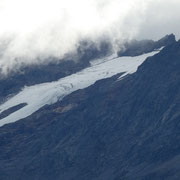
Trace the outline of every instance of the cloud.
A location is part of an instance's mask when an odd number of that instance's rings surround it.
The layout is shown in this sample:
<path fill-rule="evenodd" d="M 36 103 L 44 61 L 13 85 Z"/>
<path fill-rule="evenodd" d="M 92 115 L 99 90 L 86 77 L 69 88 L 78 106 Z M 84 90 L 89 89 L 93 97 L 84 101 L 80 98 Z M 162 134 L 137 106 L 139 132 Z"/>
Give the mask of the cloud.
<path fill-rule="evenodd" d="M 178 0 L 157 0 L 155 1 L 151 1 L 151 3 L 149 3 L 148 7 L 146 10 L 144 19 L 140 26 L 138 34 L 138 38 L 148 38 L 148 37 L 156 40 L 164 35 L 172 33 L 174 33 L 179 40 L 180 36 L 180 22 L 179 24 L 180 15 L 179 11 L 180 7 L 180 1 Z"/>
<path fill-rule="evenodd" d="M 116 42 L 123 41 L 123 39 L 140 38 L 158 38 L 168 33 L 174 32 L 178 34 L 179 27 L 178 22 L 180 16 L 178 12 L 180 5 L 179 0 L 125 0 L 71 0 L 0 0 L 0 22 L 1 26 L 0 31 L 0 67 L 5 73 L 13 69 L 18 69 L 23 64 L 42 63 L 48 59 L 48 57 L 54 57 L 61 60 L 65 54 L 75 51 L 78 44 L 82 39 L 90 39 L 95 42 L 96 42 L 105 37 L 111 40 L 111 42 L 116 48 Z"/>

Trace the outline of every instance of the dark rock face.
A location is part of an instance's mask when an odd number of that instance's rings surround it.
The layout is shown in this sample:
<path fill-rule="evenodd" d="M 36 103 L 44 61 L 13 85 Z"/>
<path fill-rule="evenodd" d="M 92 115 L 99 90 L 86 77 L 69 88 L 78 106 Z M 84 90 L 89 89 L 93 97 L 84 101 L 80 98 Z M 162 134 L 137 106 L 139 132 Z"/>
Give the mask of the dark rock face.
<path fill-rule="evenodd" d="M 79 47 L 77 48 L 79 59 L 80 57 L 80 61 L 85 61 L 89 62 L 89 61 L 94 59 L 103 57 L 109 55 L 111 52 L 112 54 L 112 47 L 111 43 L 107 40 L 101 40 L 103 41 L 99 42 L 99 45 L 98 45 L 94 43 L 89 40 L 90 41 L 84 41 L 80 42 Z"/>
<path fill-rule="evenodd" d="M 0 128 L 0 179 L 7 180 L 15 179 L 40 180 L 60 180 L 133 180 L 180 180 L 180 114 L 180 41 L 172 44 L 163 49 L 159 54 L 149 58 L 141 65 L 136 73 L 127 77 L 120 81 L 117 81 L 117 76 L 97 82 L 92 86 L 86 89 L 77 91 L 67 97 L 62 101 L 50 106 L 45 106 L 36 113 L 25 119 L 12 124 L 6 125 Z"/>
<path fill-rule="evenodd" d="M 26 106 L 28 104 L 24 103 L 20 103 L 22 104 L 17 105 L 6 110 L 1 113 L 0 114 L 0 120 L 6 117 L 16 111 Z"/>
<path fill-rule="evenodd" d="M 157 41 L 149 40 L 143 40 L 141 41 L 133 40 L 124 44 L 125 51 L 119 51 L 118 54 L 120 56 L 137 56 L 142 54 L 145 53 L 151 52 L 164 46 L 166 46 L 172 44 L 176 42 L 175 37 L 173 34 L 169 34 L 171 35 L 167 35 L 161 39 Z"/>

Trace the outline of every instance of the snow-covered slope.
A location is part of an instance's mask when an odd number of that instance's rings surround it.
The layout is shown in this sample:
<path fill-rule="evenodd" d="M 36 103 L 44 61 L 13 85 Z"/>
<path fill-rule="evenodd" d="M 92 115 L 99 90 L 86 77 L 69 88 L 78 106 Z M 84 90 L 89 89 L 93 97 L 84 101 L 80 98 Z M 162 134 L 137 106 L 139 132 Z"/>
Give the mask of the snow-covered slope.
<path fill-rule="evenodd" d="M 141 65 L 146 58 L 155 54 L 159 51 L 155 51 L 153 52 L 134 57 L 121 57 L 117 58 L 113 55 L 106 58 L 96 60 L 91 63 L 91 67 L 85 69 L 77 73 L 58 80 L 54 82 L 34 85 L 35 86 L 26 87 L 18 94 L 11 98 L 6 102 L 0 106 L 0 113 L 10 108 L 23 103 L 27 103 L 26 106 L 12 113 L 8 116 L 0 120 L 0 126 L 17 121 L 26 117 L 30 115 L 42 107 L 47 104 L 52 104 L 62 99 L 69 94 L 76 90 L 85 88 L 93 84 L 98 80 L 110 77 L 119 73 L 124 72 L 124 74 L 120 77 L 123 77 L 128 74 L 136 72 L 139 65 Z"/>

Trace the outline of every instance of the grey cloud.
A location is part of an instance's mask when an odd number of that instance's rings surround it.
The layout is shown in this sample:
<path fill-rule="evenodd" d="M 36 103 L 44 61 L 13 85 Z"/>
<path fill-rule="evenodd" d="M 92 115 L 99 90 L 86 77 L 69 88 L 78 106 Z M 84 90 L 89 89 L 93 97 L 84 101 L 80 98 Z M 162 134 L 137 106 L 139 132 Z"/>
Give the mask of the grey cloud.
<path fill-rule="evenodd" d="M 61 60 L 67 53 L 76 51 L 76 48 L 79 42 L 83 39 L 90 39 L 95 42 L 97 42 L 104 37 L 110 39 L 115 51 L 117 43 L 121 43 L 125 39 L 130 39 L 135 38 L 142 39 L 146 38 L 151 39 L 157 39 L 169 33 L 175 33 L 179 39 L 180 34 L 179 31 L 180 27 L 179 22 L 180 17 L 179 12 L 180 4 L 180 0 L 125 0 L 75 0 L 30 0 L 0 0 L 0 21 L 1 25 L 0 34 L 0 67 L 5 74 L 15 67 L 18 69 L 22 64 L 43 63 L 50 57 L 54 57 Z"/>

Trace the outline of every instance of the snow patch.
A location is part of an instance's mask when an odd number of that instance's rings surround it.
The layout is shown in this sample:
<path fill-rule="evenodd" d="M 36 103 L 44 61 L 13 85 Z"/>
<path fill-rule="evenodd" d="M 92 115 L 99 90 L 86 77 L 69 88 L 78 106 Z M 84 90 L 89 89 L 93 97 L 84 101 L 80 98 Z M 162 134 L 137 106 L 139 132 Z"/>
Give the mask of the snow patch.
<path fill-rule="evenodd" d="M 21 119 L 25 118 L 29 116 L 38 110 L 45 105 L 49 105 L 55 103 L 76 90 L 83 89 L 93 84 L 97 81 L 101 79 L 112 77 L 112 76 L 122 72 L 125 72 L 120 78 L 124 77 L 125 75 L 133 73 L 137 71 L 138 66 L 142 64 L 147 57 L 152 56 L 160 51 L 155 51 L 153 52 L 134 57 L 119 57 L 117 58 L 114 54 L 108 57 L 100 59 L 95 60 L 91 62 L 91 66 L 81 71 L 66 77 L 62 78 L 57 81 L 48 83 L 39 84 L 32 86 L 28 87 L 24 87 L 20 93 L 11 98 L 6 102 L 0 106 L 0 113 L 12 107 L 22 103 L 27 103 L 27 105 L 21 109 L 0 120 L 0 127 L 6 124 L 15 122 Z"/>

